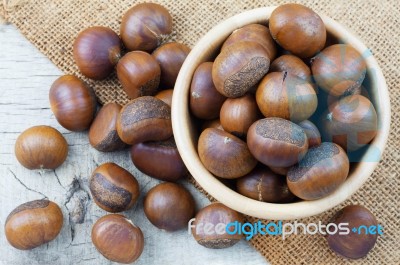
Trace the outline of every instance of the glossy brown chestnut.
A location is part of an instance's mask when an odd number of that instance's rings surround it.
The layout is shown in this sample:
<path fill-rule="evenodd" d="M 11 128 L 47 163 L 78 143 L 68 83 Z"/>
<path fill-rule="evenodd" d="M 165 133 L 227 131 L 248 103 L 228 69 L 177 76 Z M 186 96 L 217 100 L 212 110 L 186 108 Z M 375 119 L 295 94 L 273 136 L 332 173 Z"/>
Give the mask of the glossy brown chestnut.
<path fill-rule="evenodd" d="M 127 145 L 119 138 L 116 127 L 117 121 L 118 116 L 122 108 L 119 104 L 115 103 L 107 103 L 101 108 L 91 126 L 89 132 L 89 141 L 92 146 L 99 151 L 104 152 L 110 152 L 122 149 Z"/>
<path fill-rule="evenodd" d="M 220 121 L 222 126 L 225 131 L 230 133 L 238 137 L 245 137 L 250 126 L 256 121 L 260 118 L 261 114 L 258 108 L 254 95 L 248 93 L 243 96 L 238 98 L 228 98 L 223 104 L 220 113 Z"/>
<path fill-rule="evenodd" d="M 360 95 L 352 95 L 343 98 L 329 106 L 329 108 L 326 113 L 322 116 L 322 123 L 324 136 L 327 140 L 338 144 L 347 151 L 354 151 L 370 143 L 376 135 L 378 130 L 377 113 L 372 103 L 366 98 Z"/>
<path fill-rule="evenodd" d="M 309 150 L 303 159 L 289 170 L 287 177 L 287 183 L 290 191 L 298 197 L 305 200 L 314 200 L 319 199 L 328 195 L 338 188 L 347 178 L 349 171 L 349 160 L 346 153 L 344 151 L 340 146 L 329 142 L 325 142 L 320 145 Z"/>
<path fill-rule="evenodd" d="M 289 190 L 285 178 L 273 172 L 267 167 L 263 165 L 258 165 L 253 171 L 241 178 L 237 179 L 237 191 L 241 194 L 252 199 L 265 202 L 273 203 L 277 203 L 288 202 L 292 201 L 295 197 Z"/>
<path fill-rule="evenodd" d="M 97 250 L 106 258 L 112 261 L 127 264 L 131 263 L 138 259 L 142 253 L 144 248 L 144 237 L 140 228 L 135 225 L 129 220 L 122 215 L 118 214 L 110 214 L 99 218 L 93 226 L 91 234 L 92 241 Z"/>
<path fill-rule="evenodd" d="M 191 194 L 186 189 L 179 185 L 174 183 L 168 183 L 166 182 L 153 187 L 147 194 L 144 201 L 144 211 L 146 216 L 152 224 L 160 229 L 168 231 L 175 231 L 186 227 L 189 221 L 194 215 L 195 209 L 194 200 Z"/>
<path fill-rule="evenodd" d="M 221 49 L 222 50 L 227 47 L 233 44 L 241 41 L 245 41 L 256 42 L 262 45 L 266 50 L 269 56 L 270 62 L 275 58 L 277 53 L 277 49 L 276 44 L 271 36 L 269 28 L 263 25 L 259 24 L 250 24 L 234 31 L 227 39 L 224 43 Z"/>
<path fill-rule="evenodd" d="M 272 72 L 265 76 L 260 83 L 256 92 L 256 100 L 259 108 L 265 117 L 277 117 L 290 120 L 294 122 L 302 121 L 309 118 L 315 111 L 318 104 L 318 100 L 312 84 L 288 72 Z"/>
<path fill-rule="evenodd" d="M 279 57 L 272 61 L 269 72 L 287 72 L 308 81 L 311 81 L 311 71 L 309 67 L 303 62 L 303 60 L 296 56 L 288 54 Z"/>
<path fill-rule="evenodd" d="M 73 47 L 73 56 L 76 64 L 83 75 L 90 78 L 100 80 L 105 78 L 110 75 L 121 56 L 121 42 L 119 37 L 111 28 L 97 26 L 95 27 L 91 27 L 81 32 L 75 40 Z"/>
<path fill-rule="evenodd" d="M 342 235 L 337 232 L 335 233 L 329 233 L 326 237 L 330 249 L 336 253 L 346 258 L 353 259 L 359 259 L 365 257 L 372 249 L 377 241 L 378 233 L 383 231 L 378 231 L 379 227 L 375 216 L 366 208 L 360 205 L 349 205 L 337 212 L 329 222 L 338 225 L 342 223 L 348 223 L 348 227 L 358 229 L 360 233 L 356 232 L 357 233 L 352 232 Z"/>
<path fill-rule="evenodd" d="M 126 54 L 122 58 L 117 65 L 117 72 L 118 78 L 124 90 L 130 99 L 134 99 L 138 97 L 144 96 L 148 96 L 156 94 L 159 84 L 160 80 L 161 70 L 159 65 L 155 59 L 149 54 L 145 52 L 139 51 L 134 51 Z"/>
<path fill-rule="evenodd" d="M 95 94 L 93 90 L 90 87 L 86 86 L 84 82 L 75 76 L 71 75 L 66 75 L 57 79 L 52 85 L 49 92 L 49 96 L 51 109 L 59 123 L 65 128 L 71 131 L 82 131 L 89 128 L 95 116 L 97 104 Z"/>
<path fill-rule="evenodd" d="M 233 98 L 242 96 L 261 80 L 268 71 L 270 63 L 269 55 L 263 46 L 257 42 L 241 41 L 231 45 L 222 50 L 215 60 L 212 71 L 212 76 L 216 89 L 224 96 Z"/>
<path fill-rule="evenodd" d="M 273 11 L 270 17 L 269 24 L 272 37 L 286 50 L 302 58 L 306 58 L 311 57 L 324 48 L 326 40 L 326 28 L 320 16 L 308 7 L 298 4 L 285 4 L 278 7 Z"/>
<path fill-rule="evenodd" d="M 8 216 L 5 222 L 5 235 L 9 243 L 14 247 L 21 250 L 29 250 L 49 242 L 57 237 L 63 225 L 63 218 L 62 211 L 56 203 L 48 200 L 35 200 L 22 204 L 13 210 Z"/>
<path fill-rule="evenodd" d="M 213 82 L 212 77 L 212 72 L 213 62 L 205 62 L 200 64 L 194 73 L 190 89 L 190 109 L 192 114 L 197 117 L 201 119 L 214 119 L 219 117 L 221 107 L 226 98 L 226 97 L 217 91 Z"/>
<path fill-rule="evenodd" d="M 154 97 L 148 96 L 144 96 L 133 100 L 123 107 L 117 121 L 117 132 L 123 142 L 132 145 L 138 143 L 149 141 L 159 141 L 166 140 L 172 136 L 171 113 L 170 107 L 162 101 Z"/>
<path fill-rule="evenodd" d="M 221 249 L 230 247 L 238 243 L 242 239 L 242 235 L 236 233 L 231 235 L 225 232 L 226 226 L 230 223 L 236 222 L 243 223 L 245 218 L 242 214 L 235 211 L 218 202 L 215 202 L 203 208 L 196 214 L 195 219 L 192 225 L 192 234 L 195 240 L 201 245 L 207 248 L 216 249 Z"/>
<path fill-rule="evenodd" d="M 66 160 L 68 153 L 68 145 L 62 134 L 57 130 L 49 126 L 34 126 L 21 133 L 18 137 L 15 144 L 15 154 L 18 161 L 25 167 L 29 169 L 54 169 L 58 167 Z"/>
<path fill-rule="evenodd" d="M 93 198 L 96 204 L 101 208 L 109 212 L 119 212 L 127 210 L 131 208 L 137 200 L 139 196 L 139 186 L 138 182 L 134 176 L 126 170 L 114 163 L 105 163 L 95 169 L 89 181 L 89 187 Z"/>
<path fill-rule="evenodd" d="M 150 52 L 156 48 L 160 43 L 163 36 L 171 33 L 173 24 L 172 18 L 167 9 L 160 5 L 155 3 L 142 3 L 134 6 L 127 11 L 122 18 L 120 31 L 122 40 L 126 48 L 131 51 L 138 50 Z"/>
<path fill-rule="evenodd" d="M 132 146 L 131 151 L 131 159 L 136 168 L 147 175 L 165 181 L 175 181 L 187 175 L 188 172 L 177 149 L 174 138 L 173 137 L 165 141 L 151 142 L 139 143 Z"/>
<path fill-rule="evenodd" d="M 161 100 L 171 107 L 172 103 L 173 91 L 175 90 L 171 89 L 166 89 L 168 90 L 163 90 L 159 92 L 155 95 L 155 97 Z"/>
<path fill-rule="evenodd" d="M 256 166 L 257 162 L 250 152 L 245 142 L 233 135 L 220 129 L 208 128 L 201 133 L 198 143 L 198 151 L 200 159 L 205 167 L 213 174 L 220 178 L 233 179 L 241 177 L 247 174 Z"/>
<path fill-rule="evenodd" d="M 171 42 L 162 45 L 153 52 L 152 55 L 160 65 L 161 70 L 160 87 L 164 89 L 167 88 L 174 87 L 177 77 L 182 65 L 187 57 L 191 50 L 189 47 L 184 44 L 175 42 Z"/>
<path fill-rule="evenodd" d="M 308 142 L 305 134 L 301 127 L 287 120 L 279 118 L 265 118 L 254 123 L 249 129 L 247 136 L 247 144 L 250 151 L 259 162 L 272 167 L 288 167 L 293 165 L 302 159 L 307 152 L 308 148 Z"/>
<path fill-rule="evenodd" d="M 311 69 L 315 80 L 318 85 L 329 94 L 337 97 L 345 95 L 357 94 L 364 79 L 366 74 L 366 62 L 361 54 L 349 44 L 337 44 L 328 47 L 316 56 L 312 61 Z"/>
<path fill-rule="evenodd" d="M 216 119 L 212 120 L 208 120 L 204 122 L 202 126 L 201 131 L 203 131 L 208 128 L 214 128 L 222 130 L 224 130 L 221 124 L 219 119 Z"/>
<path fill-rule="evenodd" d="M 321 143 L 322 142 L 320 133 L 317 127 L 312 122 L 308 120 L 304 120 L 298 124 L 304 131 L 307 137 L 308 141 L 309 148 L 320 145 Z"/>

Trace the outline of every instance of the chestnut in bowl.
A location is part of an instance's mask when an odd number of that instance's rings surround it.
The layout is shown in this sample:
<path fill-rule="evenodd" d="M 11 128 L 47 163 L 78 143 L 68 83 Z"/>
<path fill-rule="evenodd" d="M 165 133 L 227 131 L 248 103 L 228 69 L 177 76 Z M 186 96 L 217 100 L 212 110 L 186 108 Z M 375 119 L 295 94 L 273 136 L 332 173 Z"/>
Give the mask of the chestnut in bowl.
<path fill-rule="evenodd" d="M 250 152 L 245 142 L 239 138 L 229 133 L 219 129 L 213 128 L 206 128 L 201 134 L 198 143 L 198 150 L 200 159 L 204 166 L 212 173 L 218 177 L 226 179 L 233 179 L 241 177 L 247 174 L 256 166 L 257 162 L 256 160 Z"/>
<path fill-rule="evenodd" d="M 349 176 L 343 184 L 326 197 L 311 201 L 299 201 L 284 204 L 266 203 L 246 198 L 225 185 L 204 166 L 197 151 L 197 144 L 198 136 L 192 125 L 192 117 L 189 110 L 189 99 L 191 81 L 195 71 L 200 64 L 213 59 L 212 55 L 217 54 L 224 42 L 234 30 L 250 24 L 258 23 L 266 25 L 271 14 L 277 7 L 264 7 L 243 12 L 223 21 L 213 28 L 203 37 L 197 43 L 193 48 L 182 67 L 175 86 L 172 110 L 173 119 L 172 123 L 177 146 L 186 165 L 191 174 L 205 190 L 220 202 L 235 210 L 257 218 L 279 220 L 292 220 L 316 215 L 326 211 L 346 200 L 364 184 L 377 166 L 387 142 L 390 126 L 390 103 L 387 86 L 380 67 L 374 56 L 368 56 L 365 60 L 367 67 L 367 74 L 364 84 L 376 109 L 379 127 L 378 131 L 371 143 L 371 147 L 363 149 L 357 158 L 358 162 L 353 165 Z M 362 54 L 368 50 L 358 37 L 351 33 L 346 28 L 327 16 L 321 15 L 327 31 L 335 39 L 352 46 Z"/>
<path fill-rule="evenodd" d="M 248 131 L 247 138 L 247 144 L 250 151 L 258 161 L 266 165 L 274 167 L 288 167 L 293 165 L 300 161 L 305 155 L 308 149 L 308 140 L 302 128 L 296 124 L 284 119 L 278 118 L 266 118 L 257 121 L 251 125 Z"/>
<path fill-rule="evenodd" d="M 219 93 L 216 88 L 212 79 L 212 74 L 213 62 L 204 62 L 198 66 L 193 76 L 190 89 L 190 100 L 189 104 L 192 114 L 197 117 L 203 119 L 214 119 L 219 117 L 222 105 L 227 98 L 220 93 Z"/>

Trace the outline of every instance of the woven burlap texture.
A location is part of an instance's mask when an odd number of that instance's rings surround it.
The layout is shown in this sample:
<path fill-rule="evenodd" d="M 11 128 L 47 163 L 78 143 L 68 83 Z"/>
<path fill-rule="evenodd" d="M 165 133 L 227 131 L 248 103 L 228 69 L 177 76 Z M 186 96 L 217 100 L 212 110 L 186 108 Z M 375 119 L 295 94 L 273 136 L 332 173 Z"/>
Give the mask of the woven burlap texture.
<path fill-rule="evenodd" d="M 325 222 L 340 208 L 347 204 L 362 204 L 371 210 L 384 227 L 384 235 L 380 236 L 374 249 L 366 258 L 356 261 L 349 261 L 341 258 L 330 251 L 325 240 L 322 236 L 293 235 L 283 241 L 280 237 L 266 236 L 257 236 L 249 242 L 273 264 L 400 264 L 400 234 L 399 193 L 400 179 L 399 174 L 400 148 L 400 97 L 399 84 L 400 52 L 398 48 L 400 41 L 400 5 L 397 0 L 382 1 L 366 0 L 339 0 L 335 1 L 325 0 L 310 0 L 308 1 L 296 1 L 312 8 L 319 13 L 328 15 L 349 28 L 358 35 L 372 51 L 382 68 L 390 90 L 392 109 L 392 127 L 388 144 L 381 163 L 369 179 L 358 192 L 343 204 L 323 214 L 310 218 L 298 220 L 305 223 L 321 221 Z M 122 15 L 136 1 L 67 0 L 10 1 L 5 0 L 0 6 L 1 11 L 8 21 L 15 24 L 24 35 L 42 52 L 62 70 L 66 73 L 80 75 L 72 56 L 72 43 L 78 32 L 90 26 L 98 25 L 109 26 L 118 33 Z M 219 22 L 237 13 L 257 7 L 282 4 L 287 1 L 222 1 L 218 0 L 192 1 L 187 0 L 171 1 L 156 1 L 169 9 L 174 18 L 174 31 L 170 39 L 185 43 L 193 47 L 198 39 Z M 95 82 L 85 79 L 95 90 L 100 102 L 116 101 L 122 104 L 128 101 L 114 75 L 103 82 Z M 251 217 L 249 221 L 258 221 Z"/>

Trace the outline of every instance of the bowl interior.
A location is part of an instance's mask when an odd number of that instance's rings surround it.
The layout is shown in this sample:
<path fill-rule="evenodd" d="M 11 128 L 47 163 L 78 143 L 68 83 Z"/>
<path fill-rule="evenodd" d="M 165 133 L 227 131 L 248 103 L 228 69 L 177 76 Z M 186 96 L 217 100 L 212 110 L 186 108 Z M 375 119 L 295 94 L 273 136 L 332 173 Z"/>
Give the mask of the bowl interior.
<path fill-rule="evenodd" d="M 330 195 L 321 199 L 312 201 L 302 201 L 285 204 L 278 204 L 261 202 L 246 197 L 227 187 L 211 174 L 202 164 L 197 153 L 197 143 L 198 133 L 193 124 L 188 107 L 190 86 L 193 74 L 200 63 L 213 60 L 218 53 L 220 47 L 224 41 L 234 30 L 253 23 L 267 24 L 270 16 L 275 7 L 266 7 L 252 10 L 234 16 L 222 22 L 209 31 L 195 46 L 187 58 L 180 71 L 175 87 L 172 105 L 172 117 L 173 129 L 177 145 L 183 160 L 191 174 L 204 189 L 216 199 L 231 208 L 248 215 L 265 219 L 288 220 L 312 216 L 323 212 L 341 203 L 361 187 L 371 174 L 379 162 L 388 137 L 390 126 L 390 102 L 386 83 L 380 68 L 372 54 L 358 38 L 343 26 L 326 16 L 322 16 L 328 32 L 337 42 L 350 44 L 362 54 L 367 64 L 367 76 L 363 84 L 367 91 L 377 111 L 378 116 L 379 130 L 377 135 L 369 146 L 349 156 L 351 162 L 357 162 L 352 165 L 350 174 L 345 183 Z"/>

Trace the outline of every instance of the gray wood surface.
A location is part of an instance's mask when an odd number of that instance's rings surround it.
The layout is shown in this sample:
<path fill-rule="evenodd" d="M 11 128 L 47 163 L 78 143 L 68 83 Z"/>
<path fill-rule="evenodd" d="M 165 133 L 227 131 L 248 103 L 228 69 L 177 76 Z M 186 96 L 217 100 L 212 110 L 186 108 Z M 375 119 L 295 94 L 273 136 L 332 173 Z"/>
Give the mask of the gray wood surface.
<path fill-rule="evenodd" d="M 142 194 L 135 208 L 123 213 L 141 228 L 145 236 L 145 248 L 143 254 L 135 264 L 222 264 L 249 264 L 255 265 L 267 263 L 263 257 L 243 240 L 232 248 L 223 250 L 212 250 L 201 247 L 185 230 L 173 233 L 163 232 L 152 226 L 144 215 L 142 207 L 143 194 L 159 182 L 140 173 L 132 164 L 127 151 L 110 154 L 105 154 L 95 151 L 88 143 L 87 133 L 71 133 L 60 126 L 49 108 L 48 91 L 53 81 L 62 73 L 11 25 L 0 25 L 0 207 L 0 264 L 14 265 L 25 264 L 112 264 L 98 253 L 92 244 L 90 236 L 92 224 L 100 217 L 107 214 L 94 204 L 88 190 L 87 179 L 96 166 L 105 162 L 112 161 L 127 169 L 135 175 L 139 181 Z M 22 251 L 12 248 L 6 240 L 3 229 L 6 216 L 19 204 L 46 196 L 60 205 L 64 216 L 64 224 L 60 235 L 53 241 L 31 251 Z M 17 161 L 14 154 L 14 143 L 20 133 L 32 125 L 51 125 L 63 133 L 69 144 L 69 154 L 66 162 L 56 170 L 42 173 L 25 169 Z M 195 197 L 199 208 L 208 203 L 207 199 L 190 185 L 185 184 Z M 81 223 L 74 223 L 79 217 L 83 218 Z"/>

